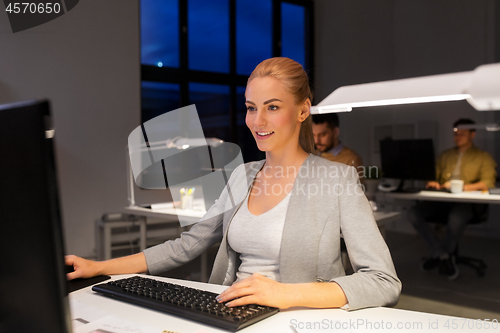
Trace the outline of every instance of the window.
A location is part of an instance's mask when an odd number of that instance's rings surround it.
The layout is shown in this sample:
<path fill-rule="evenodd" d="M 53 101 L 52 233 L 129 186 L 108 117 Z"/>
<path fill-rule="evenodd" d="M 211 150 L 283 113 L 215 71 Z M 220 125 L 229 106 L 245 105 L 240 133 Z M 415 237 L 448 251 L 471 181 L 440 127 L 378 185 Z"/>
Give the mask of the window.
<path fill-rule="evenodd" d="M 143 0 L 141 4 L 141 63 L 147 65 L 152 65 L 160 67 L 179 67 L 179 13 L 178 0 L 167 0 L 159 1 Z"/>
<path fill-rule="evenodd" d="M 290 58 L 305 66 L 305 7 L 298 5 L 283 2 L 281 5 L 282 16 L 281 25 L 282 37 L 281 39 L 282 55 Z"/>
<path fill-rule="evenodd" d="M 188 0 L 188 47 L 189 69 L 216 72 L 229 73 L 229 0 L 213 0 L 209 1 L 203 0 Z"/>
<path fill-rule="evenodd" d="M 245 123 L 244 93 L 248 76 L 258 63 L 273 56 L 287 56 L 301 63 L 308 72 L 313 82 L 312 26 L 312 0 L 141 0 L 141 27 L 142 123 L 165 112 L 195 103 L 206 138 L 215 137 L 240 145 L 245 161 L 264 158 L 264 154 L 257 149 L 253 138 Z"/>
<path fill-rule="evenodd" d="M 209 84 L 201 83 L 189 83 L 189 104 L 195 104 L 196 106 L 205 137 L 213 137 L 221 139 L 225 141 L 232 141 L 228 130 L 230 126 L 227 111 L 230 107 L 230 87 L 226 85 Z"/>
<path fill-rule="evenodd" d="M 272 14 L 272 0 L 238 0 L 236 4 L 236 67 L 237 74 L 246 75 L 250 75 L 254 68 L 263 60 L 272 57 L 272 36 L 273 27 Z"/>
<path fill-rule="evenodd" d="M 174 110 L 180 107 L 180 88 L 179 84 L 158 82 L 142 81 L 141 85 L 142 91 L 141 97 L 142 113 L 142 117 L 148 120 L 160 115 L 166 112 Z"/>

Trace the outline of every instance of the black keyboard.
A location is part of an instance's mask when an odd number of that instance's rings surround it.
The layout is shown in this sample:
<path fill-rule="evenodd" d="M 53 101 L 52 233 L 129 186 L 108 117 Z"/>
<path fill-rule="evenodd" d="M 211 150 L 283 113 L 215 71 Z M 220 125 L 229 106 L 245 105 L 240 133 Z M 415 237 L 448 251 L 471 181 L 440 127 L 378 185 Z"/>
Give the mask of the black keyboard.
<path fill-rule="evenodd" d="M 439 189 L 433 188 L 426 188 L 421 190 L 422 191 L 426 191 L 437 192 L 450 193 L 452 192 L 448 189 L 444 188 Z"/>
<path fill-rule="evenodd" d="M 92 290 L 121 300 L 159 310 L 166 313 L 178 315 L 183 317 L 232 331 L 236 331 L 279 312 L 277 308 L 255 305 L 229 307 L 217 302 L 215 298 L 218 294 L 152 279 L 138 276 L 123 279 L 93 286 Z"/>

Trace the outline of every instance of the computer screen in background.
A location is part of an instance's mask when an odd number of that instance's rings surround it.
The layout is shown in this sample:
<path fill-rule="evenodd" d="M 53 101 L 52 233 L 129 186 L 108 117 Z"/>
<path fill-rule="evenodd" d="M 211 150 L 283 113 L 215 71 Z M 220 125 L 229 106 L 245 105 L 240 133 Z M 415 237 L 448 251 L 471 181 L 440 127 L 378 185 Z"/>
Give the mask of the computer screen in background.
<path fill-rule="evenodd" d="M 67 290 L 64 267 L 64 252 L 52 138 L 54 133 L 50 124 L 50 111 L 48 101 L 30 101 L 0 106 L 0 290 L 0 333 L 19 333 L 33 332 L 42 333 L 66 333 L 71 332 Z"/>
<path fill-rule="evenodd" d="M 432 139 L 393 140 L 389 139 L 380 141 L 380 146 L 382 170 L 382 174 L 384 178 L 394 178 L 402 180 L 396 192 L 414 192 L 420 189 L 404 188 L 405 180 L 412 180 L 431 181 L 436 179 L 435 168 L 435 159 L 433 143 Z"/>

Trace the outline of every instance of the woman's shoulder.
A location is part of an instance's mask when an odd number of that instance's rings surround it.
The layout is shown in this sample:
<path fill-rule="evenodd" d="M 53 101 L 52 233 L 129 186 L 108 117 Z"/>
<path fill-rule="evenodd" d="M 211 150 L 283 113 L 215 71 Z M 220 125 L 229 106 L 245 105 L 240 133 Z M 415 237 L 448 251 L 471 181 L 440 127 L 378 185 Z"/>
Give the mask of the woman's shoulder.
<path fill-rule="evenodd" d="M 267 160 L 263 159 L 258 161 L 254 161 L 248 162 L 243 164 L 245 170 L 248 171 L 253 171 L 256 173 L 260 170 L 262 166 L 265 162 Z"/>
<path fill-rule="evenodd" d="M 311 154 L 309 158 L 311 162 L 307 166 L 308 168 L 321 167 L 325 167 L 331 169 L 348 170 L 352 167 L 345 164 L 333 161 L 330 160 L 316 155 Z"/>
<path fill-rule="evenodd" d="M 314 155 L 310 155 L 306 163 L 305 167 L 306 172 L 299 172 L 299 175 L 304 178 L 306 178 L 310 181 L 317 181 L 326 182 L 330 181 L 337 182 L 342 178 L 346 178 L 352 177 L 357 174 L 356 169 L 352 167 L 342 163 L 331 161 L 322 157 Z"/>
<path fill-rule="evenodd" d="M 231 180 L 234 181 L 246 179 L 248 180 L 252 179 L 255 175 L 261 168 L 265 161 L 266 160 L 261 160 L 259 161 L 253 161 L 245 163 L 240 164 L 235 168 L 231 174 Z"/>

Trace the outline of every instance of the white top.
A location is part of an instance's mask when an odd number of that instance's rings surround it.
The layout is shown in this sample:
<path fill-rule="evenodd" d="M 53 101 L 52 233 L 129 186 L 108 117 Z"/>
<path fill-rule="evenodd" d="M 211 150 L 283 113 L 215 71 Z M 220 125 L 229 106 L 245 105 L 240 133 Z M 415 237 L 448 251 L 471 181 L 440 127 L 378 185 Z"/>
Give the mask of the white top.
<path fill-rule="evenodd" d="M 254 273 L 258 273 L 271 279 L 280 282 L 279 265 L 279 261 L 283 229 L 289 200 L 291 191 L 283 200 L 270 210 L 260 215 L 253 215 L 248 209 L 248 195 L 238 211 L 235 215 L 228 230 L 228 243 L 234 251 L 240 254 L 241 264 L 236 275 L 237 279 L 236 282 L 248 277 Z"/>

